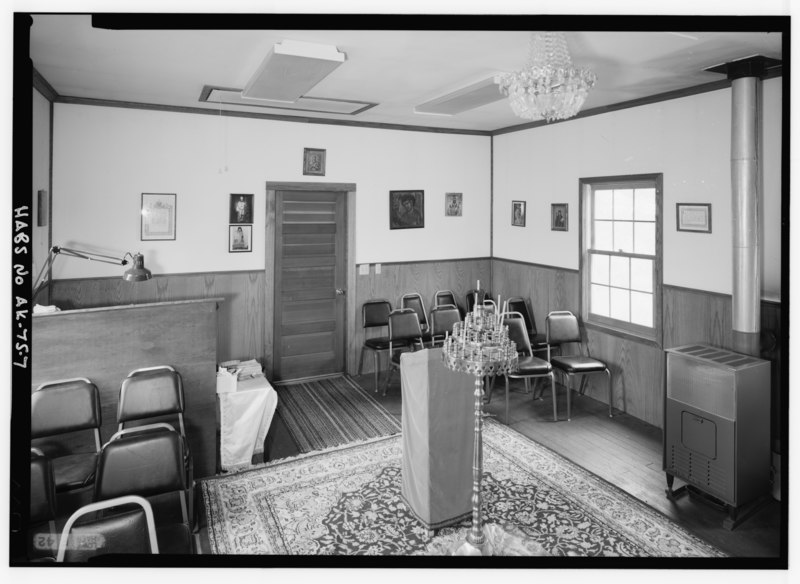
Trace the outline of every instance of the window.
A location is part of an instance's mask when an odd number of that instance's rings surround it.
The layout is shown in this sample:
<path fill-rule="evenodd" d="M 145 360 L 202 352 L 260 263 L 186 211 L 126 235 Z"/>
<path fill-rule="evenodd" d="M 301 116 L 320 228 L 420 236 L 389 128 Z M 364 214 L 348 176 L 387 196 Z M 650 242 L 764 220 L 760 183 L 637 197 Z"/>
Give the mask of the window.
<path fill-rule="evenodd" d="M 586 322 L 660 343 L 661 333 L 661 175 L 639 175 L 635 176 L 581 179 L 582 226 L 581 245 L 582 311 Z"/>

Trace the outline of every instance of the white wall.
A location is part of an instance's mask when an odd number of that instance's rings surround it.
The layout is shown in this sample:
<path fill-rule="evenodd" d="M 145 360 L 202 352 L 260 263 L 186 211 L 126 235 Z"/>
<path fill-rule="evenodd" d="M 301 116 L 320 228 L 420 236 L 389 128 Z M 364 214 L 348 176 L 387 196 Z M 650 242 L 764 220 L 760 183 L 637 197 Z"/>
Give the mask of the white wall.
<path fill-rule="evenodd" d="M 490 137 L 414 132 L 92 106 L 56 104 L 54 115 L 54 211 L 53 244 L 113 254 L 140 251 L 145 254 L 146 265 L 156 273 L 184 273 L 214 271 L 256 270 L 264 268 L 265 183 L 269 181 L 356 183 L 356 263 L 366 263 L 487 257 L 490 252 L 489 229 L 490 193 Z M 139 241 L 140 200 L 142 192 L 177 193 L 176 241 Z M 228 253 L 228 206 L 230 193 L 255 194 L 253 253 Z M 425 228 L 389 231 L 389 190 L 419 189 L 425 192 Z M 65 258 L 56 263 L 54 278 L 71 278 L 119 275 L 118 267 Z M 323 148 L 328 152 L 325 177 L 302 175 L 303 147 Z M 444 192 L 464 192 L 463 218 L 444 217 Z"/>
<path fill-rule="evenodd" d="M 571 269 L 579 268 L 579 201 L 578 184 L 579 178 L 663 172 L 664 284 L 730 294 L 732 290 L 732 233 L 730 159 L 731 127 L 731 91 L 726 89 L 498 136 L 494 140 L 494 256 Z M 780 288 L 781 112 L 781 78 L 764 81 L 763 224 L 764 271 L 762 294 L 764 298 L 780 300 Z M 712 203 L 712 234 L 676 232 L 675 204 L 681 202 Z M 569 232 L 550 232 L 550 203 L 569 203 Z M 510 227 L 511 200 L 527 200 L 527 227 Z"/>

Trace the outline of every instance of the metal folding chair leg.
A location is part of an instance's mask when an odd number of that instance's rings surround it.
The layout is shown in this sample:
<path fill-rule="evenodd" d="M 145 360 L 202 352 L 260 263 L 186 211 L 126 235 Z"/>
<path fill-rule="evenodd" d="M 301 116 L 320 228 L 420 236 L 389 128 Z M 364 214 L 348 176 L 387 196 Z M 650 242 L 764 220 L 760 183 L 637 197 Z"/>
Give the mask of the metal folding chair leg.
<path fill-rule="evenodd" d="M 612 376 L 610 370 L 606 368 L 605 373 L 607 374 L 608 384 L 608 394 L 609 414 L 609 418 L 613 417 L 613 407 L 612 380 Z"/>

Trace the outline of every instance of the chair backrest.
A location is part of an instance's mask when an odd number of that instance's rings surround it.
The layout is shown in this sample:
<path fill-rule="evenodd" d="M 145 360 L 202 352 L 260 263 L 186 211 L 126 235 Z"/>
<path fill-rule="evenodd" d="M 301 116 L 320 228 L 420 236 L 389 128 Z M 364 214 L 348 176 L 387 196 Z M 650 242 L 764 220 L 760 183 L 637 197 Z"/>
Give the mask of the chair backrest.
<path fill-rule="evenodd" d="M 77 378 L 48 382 L 41 385 L 31 394 L 31 438 L 40 438 L 64 433 L 90 429 L 95 431 L 96 449 L 100 450 L 99 430 L 101 426 L 101 406 L 98 388 L 86 378 Z"/>
<path fill-rule="evenodd" d="M 580 327 L 577 317 L 569 311 L 553 311 L 548 314 L 546 321 L 546 336 L 548 344 L 560 344 L 576 342 L 581 343 Z"/>
<path fill-rule="evenodd" d="M 389 314 L 392 310 L 391 302 L 381 299 L 374 299 L 363 302 L 362 309 L 362 327 L 364 328 L 388 326 L 389 318 Z"/>
<path fill-rule="evenodd" d="M 133 431 L 111 440 L 104 445 L 98 459 L 94 491 L 94 500 L 104 500 L 134 494 L 146 497 L 177 491 L 184 491 L 187 487 L 187 481 L 184 465 L 184 441 L 178 433 L 169 429 L 153 429 L 137 432 Z"/>
<path fill-rule="evenodd" d="M 117 420 L 121 430 L 125 422 L 172 414 L 178 415 L 181 425 L 181 434 L 185 433 L 183 426 L 184 398 L 181 375 L 171 367 L 165 366 L 132 371 L 121 385 L 118 405 Z"/>
<path fill-rule="evenodd" d="M 522 297 L 513 297 L 508 299 L 507 304 L 507 310 L 510 312 L 517 312 L 521 314 L 525 322 L 527 330 L 534 334 L 538 332 L 536 326 L 532 313 L 528 310 L 527 303 Z"/>
<path fill-rule="evenodd" d="M 421 342 L 422 333 L 417 315 L 411 308 L 401 309 L 394 309 L 389 316 L 389 339 L 390 343 L 398 341 L 411 341 L 418 340 Z"/>
<path fill-rule="evenodd" d="M 444 305 L 448 305 L 457 306 L 455 296 L 453 292 L 449 290 L 440 290 L 435 293 L 434 300 L 434 306 L 436 307 Z"/>
<path fill-rule="evenodd" d="M 485 290 L 470 289 L 466 294 L 466 302 L 467 312 L 471 312 L 473 308 L 476 303 L 482 304 L 486 296 Z"/>
<path fill-rule="evenodd" d="M 533 355 L 532 349 L 526 328 L 524 319 L 522 314 L 517 312 L 507 312 L 502 314 L 502 323 L 508 327 L 508 334 L 509 340 L 514 342 L 516 345 L 517 352 L 529 356 Z"/>
<path fill-rule="evenodd" d="M 427 330 L 429 325 L 427 315 L 421 295 L 417 293 L 411 293 L 401 296 L 401 308 L 410 308 L 415 311 L 418 317 L 421 329 Z"/>
<path fill-rule="evenodd" d="M 148 501 L 139 496 L 126 496 L 105 501 L 92 503 L 80 508 L 69 517 L 63 529 L 56 558 L 56 562 L 87 562 L 90 558 L 107 554 L 158 554 L 159 551 L 152 508 Z M 113 507 L 122 507 L 117 512 L 108 512 Z M 96 517 L 97 511 L 105 511 L 100 518 Z M 86 515 L 92 515 L 91 519 L 80 521 Z"/>
<path fill-rule="evenodd" d="M 457 307 L 453 305 L 438 306 L 431 310 L 430 317 L 430 325 L 433 336 L 441 336 L 448 332 L 452 333 L 453 325 L 461 320 L 460 313 Z"/>
<path fill-rule="evenodd" d="M 55 520 L 57 511 L 56 506 L 55 478 L 51 459 L 43 454 L 32 449 L 30 457 L 30 524 L 37 524 Z"/>

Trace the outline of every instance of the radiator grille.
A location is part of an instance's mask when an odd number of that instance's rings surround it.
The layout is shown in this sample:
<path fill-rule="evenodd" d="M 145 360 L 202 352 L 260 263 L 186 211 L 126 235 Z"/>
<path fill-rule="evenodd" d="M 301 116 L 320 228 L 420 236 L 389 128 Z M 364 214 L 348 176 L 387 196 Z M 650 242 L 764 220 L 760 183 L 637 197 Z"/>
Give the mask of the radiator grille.
<path fill-rule="evenodd" d="M 730 499 L 732 495 L 730 491 L 732 486 L 726 478 L 727 473 L 714 461 L 705 456 L 691 451 L 677 444 L 672 444 L 670 453 L 671 457 L 670 462 L 675 475 L 700 488 L 710 494 L 723 499 Z"/>

